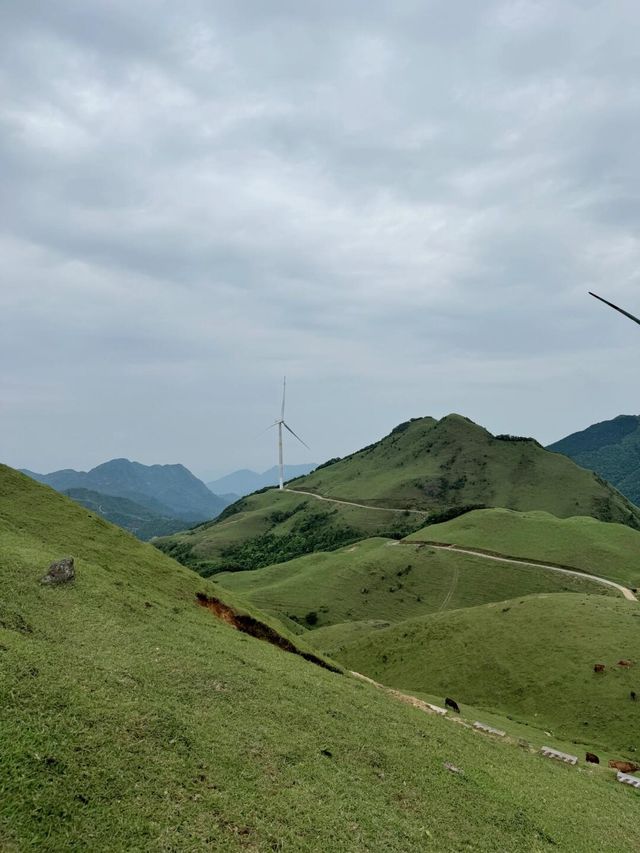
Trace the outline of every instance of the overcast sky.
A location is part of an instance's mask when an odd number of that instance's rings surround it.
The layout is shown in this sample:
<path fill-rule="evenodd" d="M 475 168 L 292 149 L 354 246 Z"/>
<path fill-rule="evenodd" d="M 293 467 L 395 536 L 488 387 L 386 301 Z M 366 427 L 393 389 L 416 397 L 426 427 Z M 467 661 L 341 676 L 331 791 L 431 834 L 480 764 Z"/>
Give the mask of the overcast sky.
<path fill-rule="evenodd" d="M 42 472 L 61 467 L 86 468 L 118 455 L 146 462 L 182 462 L 204 477 L 242 467 L 265 469 L 276 462 L 275 431 L 260 433 L 278 414 L 282 374 L 289 376 L 288 421 L 313 450 L 287 443 L 287 462 L 321 461 L 370 443 L 409 417 L 461 412 L 497 432 L 533 435 L 545 443 L 619 413 L 638 413 L 640 329 L 586 295 L 589 289 L 640 313 L 640 208 L 638 154 L 640 147 L 640 7 L 636 0 L 351 0 L 51 0 L 22 0 L 0 6 L 0 357 L 0 459 Z"/>

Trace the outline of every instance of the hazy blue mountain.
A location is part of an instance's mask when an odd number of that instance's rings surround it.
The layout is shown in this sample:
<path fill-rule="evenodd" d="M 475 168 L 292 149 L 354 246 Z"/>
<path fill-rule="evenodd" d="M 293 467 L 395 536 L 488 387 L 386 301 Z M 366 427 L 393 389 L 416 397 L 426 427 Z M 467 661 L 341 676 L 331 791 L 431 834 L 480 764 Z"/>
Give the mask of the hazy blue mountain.
<path fill-rule="evenodd" d="M 268 486 L 278 485 L 278 466 L 274 466 L 261 474 L 248 469 L 242 469 L 231 473 L 217 480 L 207 483 L 209 489 L 219 495 L 227 493 L 233 493 L 241 497 Z M 306 475 L 317 467 L 316 463 L 297 465 L 285 465 L 285 479 L 289 480 Z"/>
<path fill-rule="evenodd" d="M 127 498 L 159 515 L 181 519 L 190 522 L 209 520 L 217 516 L 230 501 L 215 494 L 183 465 L 145 465 L 125 459 L 115 459 L 100 465 L 87 472 L 66 469 L 43 475 L 28 471 L 23 472 L 42 483 L 49 485 L 60 492 L 72 489 L 85 489 L 107 495 Z"/>
<path fill-rule="evenodd" d="M 140 539 L 146 541 L 158 536 L 168 535 L 185 529 L 189 524 L 185 520 L 172 517 L 169 510 L 165 511 L 169 514 L 158 514 L 150 509 L 127 498 L 104 494 L 83 488 L 71 488 L 62 492 L 77 502 L 111 522 L 129 531 Z"/>
<path fill-rule="evenodd" d="M 548 449 L 566 455 L 582 467 L 592 470 L 615 486 L 621 493 L 636 504 L 640 505 L 640 415 L 621 415 L 611 420 L 595 424 L 579 432 L 572 434 L 549 446 Z"/>

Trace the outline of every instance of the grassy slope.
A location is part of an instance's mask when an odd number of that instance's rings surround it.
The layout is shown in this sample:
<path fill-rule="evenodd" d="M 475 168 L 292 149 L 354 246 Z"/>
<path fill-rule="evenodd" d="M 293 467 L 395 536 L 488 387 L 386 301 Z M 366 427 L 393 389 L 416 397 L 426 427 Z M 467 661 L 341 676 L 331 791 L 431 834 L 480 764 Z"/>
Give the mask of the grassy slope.
<path fill-rule="evenodd" d="M 428 418 L 415 420 L 369 448 L 292 483 L 292 487 L 317 492 L 326 496 L 383 505 L 438 510 L 453 506 L 476 504 L 507 507 L 518 510 L 542 509 L 561 517 L 584 515 L 625 523 L 640 520 L 640 511 L 631 505 L 617 492 L 559 454 L 550 453 L 533 441 L 506 441 L 495 438 L 489 432 L 461 416 L 451 415 L 438 421 Z"/>
<path fill-rule="evenodd" d="M 525 566 L 507 565 L 477 557 L 436 550 L 425 547 L 399 545 L 391 540 L 371 539 L 328 553 L 318 553 L 256 571 L 220 574 L 215 578 L 223 587 L 237 593 L 257 607 L 284 620 L 291 619 L 306 627 L 320 628 L 341 623 L 368 620 L 396 622 L 440 610 L 467 607 L 533 593 L 568 591 L 619 594 L 591 582 Z M 311 611 L 316 615 L 311 624 L 305 618 Z"/>
<path fill-rule="evenodd" d="M 600 522 L 588 517 L 561 519 L 539 510 L 522 513 L 504 509 L 491 509 L 471 512 L 445 523 L 429 526 L 407 537 L 408 541 L 426 540 L 479 548 L 517 557 L 533 559 L 573 567 L 602 576 L 631 587 L 640 587 L 640 533 L 624 525 Z"/>
<path fill-rule="evenodd" d="M 623 494 L 636 503 L 640 503 L 640 416 L 621 416 L 612 420 L 592 425 L 587 429 L 569 436 L 551 445 L 549 449 L 566 455 L 582 467 L 595 471 L 616 486 Z"/>
<path fill-rule="evenodd" d="M 235 505 L 233 514 L 223 514 L 222 520 L 205 524 L 188 531 L 158 540 L 155 544 L 167 553 L 206 575 L 227 569 L 255 568 L 295 557 L 313 550 L 324 550 L 370 536 L 387 535 L 396 532 L 398 536 L 419 528 L 424 521 L 423 517 L 393 512 L 373 511 L 356 507 L 333 505 L 308 497 L 272 489 L 243 499 Z"/>
<path fill-rule="evenodd" d="M 428 616 L 403 623 L 356 640 L 335 654 L 339 661 L 379 681 L 412 692 L 427 692 L 453 696 L 459 702 L 480 706 L 549 728 L 559 737 L 616 748 L 631 758 L 640 751 L 640 703 L 629 700 L 630 689 L 640 693 L 640 606 L 622 599 L 602 596 L 543 595 Z M 632 659 L 637 665 L 628 670 L 614 665 L 621 659 Z M 607 664 L 606 674 L 595 675 L 592 668 L 595 662 Z"/>
<path fill-rule="evenodd" d="M 0 468 L 0 555 L 2 594 L 0 641 L 0 779 L 0 848 L 8 851 L 243 850 L 342 851 L 431 849 L 435 850 L 526 851 L 554 848 L 575 851 L 631 849 L 636 841 L 637 794 L 611 781 L 609 773 L 581 773 L 534 757 L 393 702 L 367 685 L 333 674 L 232 630 L 194 603 L 194 594 L 211 585 L 71 502 L 4 468 Z M 77 557 L 77 582 L 62 588 L 44 588 L 37 582 L 49 561 L 68 552 Z M 465 769 L 462 778 L 442 769 L 447 760 Z"/>
<path fill-rule="evenodd" d="M 468 505 L 502 506 L 524 511 L 540 508 L 560 517 L 581 515 L 640 526 L 640 512 L 616 491 L 559 454 L 547 452 L 533 441 L 502 441 L 461 416 L 452 415 L 437 421 L 427 417 L 404 424 L 378 443 L 291 483 L 291 487 L 343 500 L 395 508 L 418 508 L 430 514 Z M 185 533 L 164 538 L 157 544 L 165 551 L 205 575 L 226 569 L 253 569 L 368 537 L 411 531 L 419 525 L 421 516 L 396 514 L 329 504 L 273 490 L 247 497 L 235 505 L 235 515 L 223 514 L 222 518 Z M 274 520 L 274 513 L 290 513 L 297 507 L 304 507 L 294 516 L 282 522 Z"/>

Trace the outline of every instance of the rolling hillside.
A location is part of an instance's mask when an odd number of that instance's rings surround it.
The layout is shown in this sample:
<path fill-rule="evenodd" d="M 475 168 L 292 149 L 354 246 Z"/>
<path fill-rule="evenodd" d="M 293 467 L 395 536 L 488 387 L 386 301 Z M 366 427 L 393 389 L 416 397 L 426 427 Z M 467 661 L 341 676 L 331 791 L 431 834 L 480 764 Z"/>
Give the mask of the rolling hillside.
<path fill-rule="evenodd" d="M 408 536 L 407 541 L 427 540 L 486 550 L 502 554 L 575 568 L 607 578 L 632 588 L 640 588 L 640 533 L 624 525 L 599 522 L 592 518 L 584 517 L 560 519 L 545 512 L 533 511 L 522 513 L 504 509 L 476 510 L 446 522 L 428 526 Z"/>
<path fill-rule="evenodd" d="M 227 509 L 217 520 L 187 533 L 169 537 L 158 543 L 163 550 L 206 575 L 225 570 L 255 569 L 319 550 L 327 550 L 371 536 L 400 537 L 422 527 L 427 520 L 434 522 L 473 507 L 505 507 L 519 511 L 542 510 L 563 518 L 580 515 L 640 528 L 640 511 L 610 486 L 561 455 L 548 452 L 531 439 L 496 437 L 462 416 L 451 415 L 438 421 L 427 417 L 397 426 L 389 436 L 349 457 L 321 465 L 312 474 L 288 484 L 291 490 L 312 493 L 305 496 L 271 490 L 245 498 Z M 318 500 L 314 495 L 363 504 L 364 508 Z"/>
<path fill-rule="evenodd" d="M 551 445 L 548 449 L 565 455 L 584 468 L 592 470 L 611 483 L 624 495 L 636 504 L 640 504 L 640 416 L 621 415 L 611 420 L 595 424 L 582 431 L 573 434 Z"/>
<path fill-rule="evenodd" d="M 409 692 L 451 695 L 461 704 L 468 703 L 533 723 L 564 739 L 618 751 L 632 759 L 640 750 L 640 702 L 630 700 L 631 689 L 640 695 L 640 608 L 638 604 L 607 596 L 546 594 L 431 615 L 347 639 L 341 650 L 332 638 L 332 651 L 339 661 L 377 680 Z M 605 663 L 606 672 L 594 674 L 594 663 Z M 630 668 L 615 665 L 622 659 L 634 663 Z"/>
<path fill-rule="evenodd" d="M 329 553 L 318 553 L 256 571 L 218 574 L 216 581 L 262 610 L 275 616 L 293 629 L 314 629 L 307 635 L 312 643 L 317 629 L 348 623 L 357 623 L 356 631 L 362 631 L 364 622 L 375 630 L 384 625 L 443 610 L 477 605 L 542 592 L 587 592 L 596 595 L 619 594 L 585 579 L 567 577 L 553 572 L 503 564 L 477 557 L 423 547 L 402 545 L 392 540 L 372 539 Z"/>
<path fill-rule="evenodd" d="M 263 567 L 316 551 L 328 551 L 370 536 L 383 536 L 399 538 L 423 526 L 427 515 L 378 510 L 321 502 L 312 497 L 274 488 L 242 499 L 225 510 L 218 519 L 190 530 L 157 540 L 154 544 L 169 555 L 206 576 L 225 571 L 239 571 Z"/>
<path fill-rule="evenodd" d="M 61 492 L 81 488 L 107 495 L 126 498 L 145 507 L 155 514 L 184 519 L 188 522 L 208 520 L 218 515 L 229 503 L 213 493 L 183 465 L 144 465 L 124 459 L 114 459 L 85 472 L 68 469 L 42 475 L 27 470 L 23 473 Z"/>
<path fill-rule="evenodd" d="M 0 802 L 0 848 L 9 851 L 108 850 L 341 851 L 434 849 L 440 851 L 528 851 L 550 847 L 571 852 L 631 850 L 636 842 L 637 793 L 615 783 L 607 769 L 586 772 L 564 767 L 398 703 L 369 685 L 325 669 L 233 629 L 197 603 L 196 595 L 216 596 L 215 586 L 65 498 L 4 467 L 0 467 L 0 705 L 2 798 Z M 57 588 L 38 582 L 51 560 L 68 553 L 76 557 L 76 581 Z M 450 773 L 444 762 L 463 768 L 463 774 Z"/>

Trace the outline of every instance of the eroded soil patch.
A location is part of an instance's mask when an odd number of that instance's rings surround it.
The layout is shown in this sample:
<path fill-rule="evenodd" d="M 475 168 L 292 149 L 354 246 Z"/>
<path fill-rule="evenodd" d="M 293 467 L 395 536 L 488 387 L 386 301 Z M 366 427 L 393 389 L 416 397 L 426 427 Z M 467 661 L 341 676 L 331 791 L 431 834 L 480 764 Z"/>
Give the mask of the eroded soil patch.
<path fill-rule="evenodd" d="M 218 598 L 209 596 L 203 593 L 197 593 L 196 597 L 199 604 L 208 609 L 218 618 L 238 630 L 259 639 L 270 643 L 285 651 L 295 654 L 306 660 L 332 672 L 342 674 L 340 670 L 313 654 L 299 649 L 290 641 L 269 626 L 247 614 L 238 613 Z"/>

